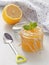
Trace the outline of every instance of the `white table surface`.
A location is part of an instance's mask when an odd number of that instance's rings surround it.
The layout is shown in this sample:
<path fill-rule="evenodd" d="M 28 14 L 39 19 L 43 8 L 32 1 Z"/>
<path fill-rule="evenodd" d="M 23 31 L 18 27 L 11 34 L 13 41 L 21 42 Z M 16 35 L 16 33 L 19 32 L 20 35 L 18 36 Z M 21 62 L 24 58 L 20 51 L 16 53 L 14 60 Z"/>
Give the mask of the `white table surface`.
<path fill-rule="evenodd" d="M 4 44 L 3 40 L 3 36 L 4 32 L 9 32 L 13 37 L 15 41 L 16 44 L 17 42 L 15 36 L 12 30 L 12 26 L 6 24 L 2 18 L 2 8 L 0 8 L 0 65 L 17 65 L 19 64 L 16 64 L 15 57 L 15 55 L 11 49 L 8 45 Z M 43 41 L 44 46 L 44 50 L 39 54 L 29 54 L 25 56 L 28 58 L 28 59 L 26 63 L 20 64 L 23 65 L 49 65 L 49 34 L 46 34 L 44 37 L 44 43 Z M 45 1 L 46 1 L 47 0 L 45 0 Z M 20 51 L 21 53 L 21 50 Z"/>

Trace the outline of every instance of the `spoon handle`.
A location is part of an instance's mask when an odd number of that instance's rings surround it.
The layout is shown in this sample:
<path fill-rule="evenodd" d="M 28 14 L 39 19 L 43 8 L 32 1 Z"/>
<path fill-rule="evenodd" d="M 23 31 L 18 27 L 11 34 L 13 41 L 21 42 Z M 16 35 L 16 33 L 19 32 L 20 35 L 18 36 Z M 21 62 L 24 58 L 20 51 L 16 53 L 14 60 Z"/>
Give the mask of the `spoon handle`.
<path fill-rule="evenodd" d="M 9 43 L 9 45 L 14 53 L 15 53 L 16 56 L 18 53 L 12 44 L 13 43 Z"/>
<path fill-rule="evenodd" d="M 23 56 L 18 54 L 18 51 L 17 53 L 14 47 L 10 42 L 9 45 L 15 54 L 16 56 L 16 63 L 19 63 L 17 64 L 21 63 L 26 62 L 26 58 Z M 20 59 L 21 59 L 21 60 L 20 61 Z"/>

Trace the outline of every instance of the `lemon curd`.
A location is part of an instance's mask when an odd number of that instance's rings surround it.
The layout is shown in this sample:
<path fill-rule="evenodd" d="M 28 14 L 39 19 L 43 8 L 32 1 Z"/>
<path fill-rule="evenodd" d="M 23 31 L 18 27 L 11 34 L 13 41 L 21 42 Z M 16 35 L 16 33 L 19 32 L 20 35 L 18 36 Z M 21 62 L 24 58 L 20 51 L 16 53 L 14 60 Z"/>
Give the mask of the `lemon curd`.
<path fill-rule="evenodd" d="M 20 33 L 21 38 L 22 42 L 21 41 L 22 45 L 22 49 L 27 52 L 36 52 L 42 49 L 43 49 L 43 32 L 41 28 L 41 27 L 38 26 L 33 29 L 29 30 L 22 29 Z"/>

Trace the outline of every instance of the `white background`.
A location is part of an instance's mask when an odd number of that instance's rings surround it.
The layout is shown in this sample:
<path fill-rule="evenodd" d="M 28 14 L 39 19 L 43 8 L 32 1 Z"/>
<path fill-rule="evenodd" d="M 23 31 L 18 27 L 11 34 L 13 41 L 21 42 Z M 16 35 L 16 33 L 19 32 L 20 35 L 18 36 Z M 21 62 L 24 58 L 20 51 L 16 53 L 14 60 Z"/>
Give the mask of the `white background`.
<path fill-rule="evenodd" d="M 17 41 L 13 32 L 11 28 L 13 27 L 9 25 L 8 25 L 3 21 L 2 16 L 2 8 L 0 8 L 0 65 L 17 65 L 15 59 L 15 55 L 11 49 L 8 45 L 4 44 L 3 40 L 3 36 L 4 32 L 9 32 L 13 37 L 15 41 L 14 43 L 17 43 Z M 49 34 L 45 34 L 47 35 L 44 35 L 44 43 L 43 41 L 44 47 L 44 51 L 43 49 L 42 53 L 38 54 L 29 54 L 25 56 L 28 58 L 28 59 L 26 63 L 20 64 L 23 65 L 49 65 Z M 42 0 L 48 2 L 49 4 L 49 1 L 47 0 Z M 11 0 L 9 0 L 9 1 L 10 1 Z M 30 0 L 30 1 L 31 1 L 32 0 Z M 20 51 L 21 51 L 21 50 L 20 49 Z"/>

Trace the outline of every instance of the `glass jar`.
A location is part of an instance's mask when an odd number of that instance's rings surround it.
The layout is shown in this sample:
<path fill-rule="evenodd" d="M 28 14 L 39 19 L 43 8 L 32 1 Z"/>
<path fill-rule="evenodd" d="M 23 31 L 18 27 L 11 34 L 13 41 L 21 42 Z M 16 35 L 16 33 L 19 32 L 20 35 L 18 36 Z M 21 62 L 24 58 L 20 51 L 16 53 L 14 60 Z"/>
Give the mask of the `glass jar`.
<path fill-rule="evenodd" d="M 36 52 L 41 50 L 42 48 L 43 50 L 43 32 L 41 27 L 38 26 L 32 30 L 26 30 L 22 29 L 20 33 L 21 39 L 22 49 L 27 52 Z"/>

